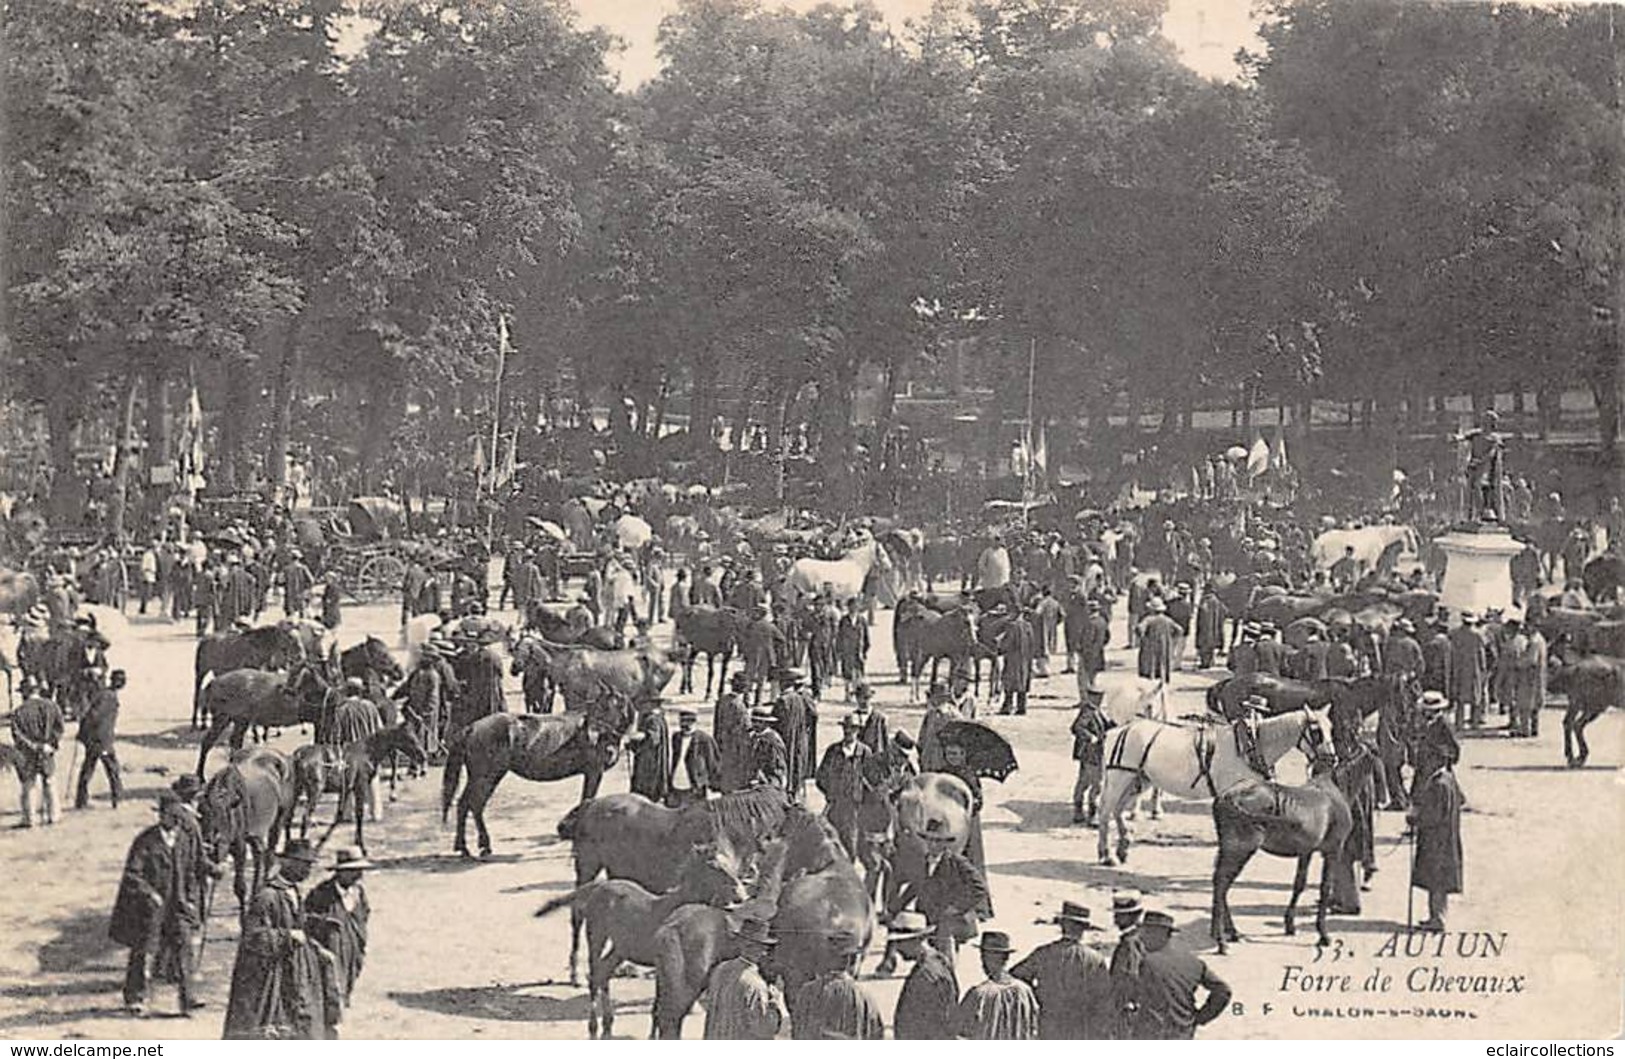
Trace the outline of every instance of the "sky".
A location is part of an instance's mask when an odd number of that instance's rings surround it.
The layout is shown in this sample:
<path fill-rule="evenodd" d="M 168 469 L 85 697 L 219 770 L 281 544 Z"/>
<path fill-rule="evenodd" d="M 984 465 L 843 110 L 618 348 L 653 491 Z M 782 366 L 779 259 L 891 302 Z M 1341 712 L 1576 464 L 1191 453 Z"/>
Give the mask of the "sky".
<path fill-rule="evenodd" d="M 1239 47 L 1259 47 L 1251 0 L 1169 0 L 1163 32 L 1179 49 L 1184 62 L 1201 75 L 1229 80 L 1237 73 L 1233 58 Z M 611 65 L 620 75 L 622 88 L 632 89 L 654 76 L 658 70 L 656 35 L 661 20 L 677 8 L 676 0 L 571 0 L 583 23 L 602 27 L 626 42 L 624 51 L 611 58 Z M 920 18 L 928 13 L 933 0 L 875 0 L 876 6 L 899 26 L 906 20 Z M 820 0 L 787 0 L 781 5 L 803 10 L 815 6 Z M 771 0 L 766 6 L 780 6 Z"/>

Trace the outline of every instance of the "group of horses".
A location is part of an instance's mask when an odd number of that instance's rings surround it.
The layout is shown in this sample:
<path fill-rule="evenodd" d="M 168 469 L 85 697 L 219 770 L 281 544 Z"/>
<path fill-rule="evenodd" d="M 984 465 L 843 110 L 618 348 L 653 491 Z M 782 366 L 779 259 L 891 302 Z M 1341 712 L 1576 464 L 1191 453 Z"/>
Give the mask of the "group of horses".
<path fill-rule="evenodd" d="M 734 931 L 747 916 L 769 922 L 780 941 L 770 958 L 770 971 L 782 976 L 789 988 L 840 966 L 869 945 L 880 896 L 914 880 L 885 877 L 924 863 L 925 834 L 941 835 L 947 848 L 966 852 L 972 832 L 973 795 L 961 779 L 944 773 L 913 774 L 900 755 L 871 758 L 862 815 L 864 830 L 888 835 L 890 853 L 877 862 L 863 857 L 856 864 L 826 819 L 792 803 L 782 788 L 754 786 L 681 808 L 664 807 L 632 792 L 589 798 L 565 815 L 557 829 L 572 845 L 576 886 L 537 911 L 540 917 L 568 907 L 572 915 L 569 978 L 577 983 L 581 936 L 587 940 L 590 1035 L 609 1037 L 615 1019 L 609 984 L 616 969 L 627 962 L 654 968 L 657 983 L 650 1036 L 675 1040 L 715 966 L 739 953 Z"/>

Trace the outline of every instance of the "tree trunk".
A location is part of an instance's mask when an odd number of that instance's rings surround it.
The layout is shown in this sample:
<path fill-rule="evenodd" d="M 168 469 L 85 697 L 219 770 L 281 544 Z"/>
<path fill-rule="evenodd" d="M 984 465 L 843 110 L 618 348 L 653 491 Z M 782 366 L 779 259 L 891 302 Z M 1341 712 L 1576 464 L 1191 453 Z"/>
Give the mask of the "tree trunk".
<path fill-rule="evenodd" d="M 154 366 L 148 373 L 147 384 L 146 434 L 149 466 L 165 466 L 174 461 L 172 413 L 169 381 L 158 367 Z"/>
<path fill-rule="evenodd" d="M 785 502 L 786 480 L 786 457 L 787 447 L 786 434 L 789 411 L 799 387 L 791 387 L 783 394 L 778 404 L 776 416 L 770 427 L 769 452 L 775 462 L 775 498 L 782 508 Z"/>
<path fill-rule="evenodd" d="M 49 508 L 51 522 L 66 525 L 76 523 L 85 505 L 82 484 L 75 473 L 73 436 L 82 414 L 79 396 L 66 387 L 53 387 L 46 401 L 46 415 L 52 475 Z"/>
<path fill-rule="evenodd" d="M 109 515 L 109 531 L 114 541 L 121 543 L 125 542 L 130 477 L 135 438 L 135 407 L 141 375 L 133 371 L 129 376 L 117 440 L 112 492 Z"/>
<path fill-rule="evenodd" d="M 1592 371 L 1585 376 L 1597 408 L 1600 449 L 1603 453 L 1613 452 L 1620 441 L 1620 416 L 1622 395 L 1618 387 L 1617 373 L 1600 374 Z"/>
<path fill-rule="evenodd" d="M 247 437 L 247 429 L 253 406 L 253 366 L 248 360 L 238 360 L 226 366 L 225 397 L 219 436 L 219 473 L 218 492 L 235 493 L 246 476 L 241 464 Z"/>
<path fill-rule="evenodd" d="M 300 317 L 296 315 L 286 322 L 273 391 L 272 427 L 268 448 L 265 455 L 267 479 L 279 498 L 287 483 L 287 453 L 291 437 L 292 408 L 296 389 L 300 355 L 299 338 L 301 324 Z"/>
<path fill-rule="evenodd" d="M 690 398 L 689 435 L 688 441 L 691 454 L 697 458 L 706 458 L 711 451 L 713 422 L 716 416 L 715 365 L 709 352 L 698 355 L 693 366 L 693 380 Z"/>

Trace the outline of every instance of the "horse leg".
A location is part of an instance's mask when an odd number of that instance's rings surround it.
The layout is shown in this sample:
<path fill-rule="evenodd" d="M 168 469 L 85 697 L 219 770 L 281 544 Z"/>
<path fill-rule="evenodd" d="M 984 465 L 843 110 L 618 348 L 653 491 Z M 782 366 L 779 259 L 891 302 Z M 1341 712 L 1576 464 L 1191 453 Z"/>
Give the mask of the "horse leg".
<path fill-rule="evenodd" d="M 1295 919 L 1296 907 L 1306 883 L 1311 853 L 1305 853 L 1298 857 L 1292 892 L 1287 905 L 1284 918 L 1284 933 L 1288 936 L 1295 935 Z M 1323 874 L 1323 882 L 1321 898 L 1323 905 L 1326 896 L 1324 884 L 1328 876 Z"/>
<path fill-rule="evenodd" d="M 1213 900 L 1211 934 L 1221 955 L 1227 953 L 1226 942 L 1239 940 L 1240 936 L 1235 927 L 1228 900 L 1229 890 L 1252 855 L 1251 849 L 1236 850 L 1231 846 L 1227 846 L 1221 838 L 1216 857 L 1212 884 L 1213 890 Z"/>
<path fill-rule="evenodd" d="M 1124 794 L 1122 783 L 1111 773 L 1107 773 L 1102 783 L 1103 790 L 1098 813 L 1097 836 L 1097 855 L 1101 865 L 1112 866 L 1115 862 L 1109 851 L 1109 831 L 1113 817 L 1119 817 L 1119 825 L 1121 829 L 1120 813 L 1120 803 Z"/>
<path fill-rule="evenodd" d="M 1158 820 L 1162 817 L 1161 802 L 1161 797 L 1162 791 L 1160 787 L 1152 784 L 1150 792 L 1150 818 L 1153 820 Z"/>
<path fill-rule="evenodd" d="M 356 789 L 353 794 L 358 810 L 355 814 L 355 843 L 361 851 L 362 857 L 366 856 L 366 850 L 364 838 L 364 821 L 367 814 L 359 810 L 366 800 L 366 780 L 359 779 L 354 785 Z"/>
<path fill-rule="evenodd" d="M 1333 850 L 1321 849 L 1322 869 L 1316 915 L 1317 946 L 1322 947 L 1331 944 L 1326 923 L 1333 896 L 1334 882 L 1333 872 L 1334 864 Z M 1303 868 L 1307 868 L 1309 856 L 1305 855 L 1301 861 Z"/>
<path fill-rule="evenodd" d="M 231 848 L 231 854 L 233 861 L 233 881 L 235 894 L 238 900 L 240 911 L 247 911 L 248 882 L 245 878 L 245 862 L 248 854 L 247 845 L 242 839 L 233 842 Z M 256 862 L 256 873 L 259 866 Z"/>

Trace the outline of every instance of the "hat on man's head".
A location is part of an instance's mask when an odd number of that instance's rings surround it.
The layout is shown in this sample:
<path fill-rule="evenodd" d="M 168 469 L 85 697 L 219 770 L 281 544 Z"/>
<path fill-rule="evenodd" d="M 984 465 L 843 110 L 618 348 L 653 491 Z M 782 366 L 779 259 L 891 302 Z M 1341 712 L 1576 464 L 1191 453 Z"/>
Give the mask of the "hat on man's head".
<path fill-rule="evenodd" d="M 1157 910 L 1146 910 L 1142 920 L 1142 927 L 1152 928 L 1161 927 L 1171 931 L 1176 929 L 1173 917 L 1165 911 Z"/>
<path fill-rule="evenodd" d="M 1147 611 L 1151 613 L 1162 613 L 1166 611 L 1166 603 L 1159 597 L 1153 596 L 1147 603 Z"/>
<path fill-rule="evenodd" d="M 1461 621 L 1463 625 L 1474 625 L 1478 624 L 1480 620 L 1477 614 L 1471 611 L 1464 611 L 1461 617 Z"/>
<path fill-rule="evenodd" d="M 848 729 L 859 730 L 863 728 L 865 723 L 864 720 L 855 713 L 849 713 L 842 718 L 840 724 L 843 731 Z"/>
<path fill-rule="evenodd" d="M 851 694 L 860 707 L 867 705 L 873 697 L 874 692 L 871 686 L 866 683 L 860 683 L 853 686 Z"/>
<path fill-rule="evenodd" d="M 1009 954 L 1015 951 L 1006 932 L 1000 931 L 984 931 L 975 944 L 985 952 Z"/>
<path fill-rule="evenodd" d="M 356 846 L 342 847 L 336 852 L 336 858 L 332 871 L 361 871 L 373 869 L 377 866 L 367 859 L 360 848 Z"/>
<path fill-rule="evenodd" d="M 917 744 L 913 738 L 903 731 L 896 731 L 892 737 L 892 743 L 905 750 L 911 750 L 916 748 Z"/>
<path fill-rule="evenodd" d="M 313 844 L 307 839 L 300 838 L 289 841 L 283 852 L 278 855 L 279 859 L 289 859 L 301 861 L 308 864 L 313 864 L 320 858 Z"/>
<path fill-rule="evenodd" d="M 164 789 L 159 792 L 155 803 L 153 807 L 155 811 L 162 812 L 165 808 L 178 807 L 184 804 L 183 800 L 174 790 Z"/>
<path fill-rule="evenodd" d="M 203 781 L 193 774 L 187 773 L 178 777 L 168 789 L 183 801 L 189 801 L 201 793 L 203 786 Z"/>
<path fill-rule="evenodd" d="M 1091 918 L 1090 910 L 1086 906 L 1070 901 L 1063 901 L 1059 913 L 1049 921 L 1057 925 L 1068 923 L 1073 923 L 1081 925 L 1088 929 L 1099 929 L 1090 922 Z"/>
<path fill-rule="evenodd" d="M 768 921 L 755 917 L 748 917 L 742 920 L 737 930 L 732 930 L 731 933 L 740 940 L 766 946 L 776 945 L 779 941 L 772 933 Z"/>
<path fill-rule="evenodd" d="M 1445 695 L 1437 690 L 1429 690 L 1424 692 L 1418 704 L 1420 709 L 1430 712 L 1435 712 L 1449 709 L 1450 705 Z"/>
<path fill-rule="evenodd" d="M 1130 890 L 1114 891 L 1112 898 L 1112 909 L 1113 915 L 1121 915 L 1138 914 L 1143 911 L 1142 900 L 1138 892 Z"/>
<path fill-rule="evenodd" d="M 751 708 L 750 716 L 753 721 L 768 723 L 774 723 L 777 719 L 776 714 L 773 708 L 769 705 L 762 705 Z"/>
<path fill-rule="evenodd" d="M 922 913 L 911 911 L 904 911 L 896 914 L 887 928 L 887 943 L 928 936 L 933 930 Z"/>
<path fill-rule="evenodd" d="M 679 719 L 697 719 L 697 711 L 691 707 L 683 707 L 678 710 L 677 715 Z"/>

